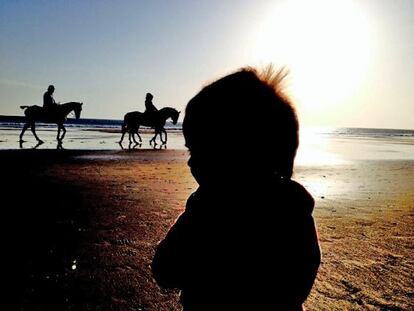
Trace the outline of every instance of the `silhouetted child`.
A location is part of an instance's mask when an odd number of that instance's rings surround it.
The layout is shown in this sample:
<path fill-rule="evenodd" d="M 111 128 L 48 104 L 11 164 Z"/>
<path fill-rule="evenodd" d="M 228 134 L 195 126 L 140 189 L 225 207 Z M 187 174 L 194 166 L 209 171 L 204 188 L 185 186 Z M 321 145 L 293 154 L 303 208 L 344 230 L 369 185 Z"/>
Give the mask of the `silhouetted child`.
<path fill-rule="evenodd" d="M 153 275 L 160 286 L 166 288 L 177 288 L 181 290 L 181 302 L 186 310 L 300 310 L 313 285 L 320 261 L 320 253 L 312 213 L 314 201 L 310 194 L 299 184 L 291 179 L 294 160 L 298 144 L 298 123 L 295 111 L 287 97 L 280 91 L 280 83 L 285 75 L 283 71 L 274 73 L 271 67 L 261 73 L 248 68 L 227 76 L 205 87 L 188 103 L 183 124 L 184 137 L 191 156 L 188 163 L 200 187 L 189 198 L 185 210 L 158 246 L 152 264 Z"/>

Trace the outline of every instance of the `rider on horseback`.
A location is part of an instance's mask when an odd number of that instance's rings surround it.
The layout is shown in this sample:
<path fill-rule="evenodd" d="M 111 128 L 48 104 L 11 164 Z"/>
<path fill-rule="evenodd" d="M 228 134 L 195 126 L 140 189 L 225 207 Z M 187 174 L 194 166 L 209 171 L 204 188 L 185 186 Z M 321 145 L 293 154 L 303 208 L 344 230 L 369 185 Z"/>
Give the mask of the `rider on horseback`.
<path fill-rule="evenodd" d="M 58 105 L 55 101 L 52 95 L 53 95 L 55 88 L 53 85 L 49 85 L 49 86 L 46 92 L 44 93 L 43 98 L 43 104 L 44 112 L 46 115 L 50 115 L 54 113 Z"/>
<path fill-rule="evenodd" d="M 158 110 L 152 102 L 153 96 L 151 93 L 147 93 L 146 95 L 145 104 L 145 110 L 144 114 L 147 119 L 153 119 L 158 111 Z"/>

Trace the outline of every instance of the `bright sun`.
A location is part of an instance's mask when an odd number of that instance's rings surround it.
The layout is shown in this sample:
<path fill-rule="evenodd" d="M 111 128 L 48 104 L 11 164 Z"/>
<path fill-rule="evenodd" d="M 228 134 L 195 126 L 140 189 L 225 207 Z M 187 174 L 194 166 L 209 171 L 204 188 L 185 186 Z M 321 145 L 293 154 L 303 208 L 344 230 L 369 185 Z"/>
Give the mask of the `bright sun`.
<path fill-rule="evenodd" d="M 369 61 L 370 46 L 368 22 L 356 4 L 349 1 L 314 0 L 312 1 L 287 1 L 276 6 L 273 12 L 269 12 L 269 16 L 265 18 L 258 36 L 255 54 L 256 60 L 263 64 L 271 62 L 277 65 L 286 65 L 290 72 L 289 90 L 301 108 L 313 113 L 317 113 L 321 110 L 332 110 L 345 103 L 360 84 L 366 74 Z"/>

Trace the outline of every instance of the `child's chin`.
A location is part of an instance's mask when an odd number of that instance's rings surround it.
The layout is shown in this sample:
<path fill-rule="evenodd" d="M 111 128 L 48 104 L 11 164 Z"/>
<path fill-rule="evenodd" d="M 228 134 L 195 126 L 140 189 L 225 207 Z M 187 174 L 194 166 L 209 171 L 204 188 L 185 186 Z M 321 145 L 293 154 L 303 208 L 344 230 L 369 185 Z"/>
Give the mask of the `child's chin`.
<path fill-rule="evenodd" d="M 203 183 L 203 179 L 199 176 L 200 175 L 192 171 L 191 169 L 192 175 L 198 184 L 201 185 Z"/>

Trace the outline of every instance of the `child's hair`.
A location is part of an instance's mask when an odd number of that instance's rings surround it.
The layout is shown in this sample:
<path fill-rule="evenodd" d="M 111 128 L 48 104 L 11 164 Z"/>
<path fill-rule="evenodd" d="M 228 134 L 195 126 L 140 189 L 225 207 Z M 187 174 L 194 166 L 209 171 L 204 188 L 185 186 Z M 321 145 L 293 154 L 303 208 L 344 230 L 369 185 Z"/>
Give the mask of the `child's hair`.
<path fill-rule="evenodd" d="M 187 105 L 185 117 L 183 123 L 183 131 L 187 146 L 192 154 L 202 155 L 203 161 L 202 165 L 221 165 L 222 167 L 246 170 L 250 173 L 276 173 L 285 178 L 291 178 L 294 160 L 299 141 L 298 136 L 298 122 L 295 110 L 291 102 L 282 92 L 281 83 L 286 74 L 285 70 L 274 71 L 271 65 L 264 70 L 260 72 L 252 68 L 244 68 L 220 79 L 203 88 Z"/>

